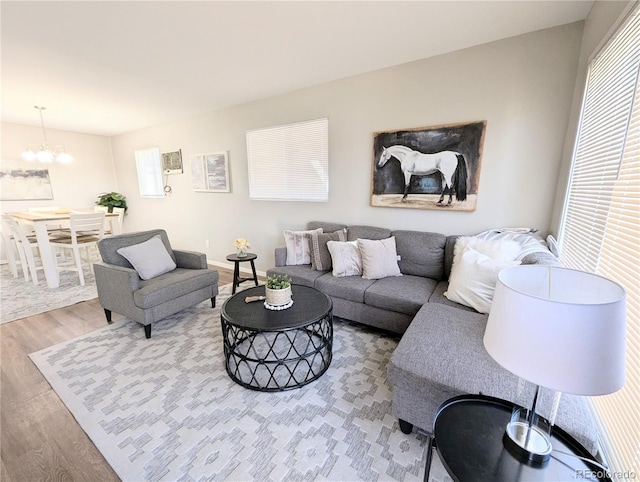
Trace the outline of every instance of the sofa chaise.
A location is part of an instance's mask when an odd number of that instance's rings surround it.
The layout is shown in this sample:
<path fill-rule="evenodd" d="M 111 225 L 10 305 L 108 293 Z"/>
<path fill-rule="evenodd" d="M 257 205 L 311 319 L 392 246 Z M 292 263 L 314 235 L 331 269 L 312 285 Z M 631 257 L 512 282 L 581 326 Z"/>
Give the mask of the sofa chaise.
<path fill-rule="evenodd" d="M 482 394 L 515 401 L 518 378 L 495 362 L 486 351 L 482 341 L 488 316 L 451 300 L 446 296 L 454 258 L 454 249 L 459 236 L 448 236 L 438 233 L 388 229 L 378 227 L 313 221 L 307 224 L 308 231 L 322 229 L 323 233 L 344 232 L 347 241 L 395 238 L 397 261 L 401 276 L 391 276 L 378 279 L 366 279 L 361 276 L 334 277 L 331 270 L 313 269 L 311 264 L 287 265 L 287 247 L 275 248 L 275 267 L 267 271 L 268 276 L 279 273 L 288 274 L 294 283 L 314 287 L 332 298 L 334 316 L 388 331 L 402 336 L 388 364 L 388 378 L 393 390 L 392 410 L 403 432 L 410 433 L 415 427 L 432 434 L 434 417 L 441 404 L 451 397 L 467 393 Z M 597 430 L 587 399 L 563 393 L 555 422 L 572 435 L 594 455 L 597 451 Z M 557 265 L 558 261 L 541 238 L 529 233 L 517 237 L 528 240 L 522 246 L 536 246 L 540 249 L 522 249 L 521 264 L 540 264 Z M 552 403 L 549 394 L 544 394 L 541 404 L 543 416 Z M 532 392 L 533 388 L 529 383 L 526 389 Z"/>

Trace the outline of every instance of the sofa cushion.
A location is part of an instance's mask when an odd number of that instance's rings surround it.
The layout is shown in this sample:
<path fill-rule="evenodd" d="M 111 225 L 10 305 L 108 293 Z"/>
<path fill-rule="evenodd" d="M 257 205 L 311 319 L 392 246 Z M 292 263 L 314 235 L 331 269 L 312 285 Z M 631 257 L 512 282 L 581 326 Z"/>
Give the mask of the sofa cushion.
<path fill-rule="evenodd" d="M 391 233 L 396 239 L 396 246 L 397 252 L 400 256 L 399 265 L 401 272 L 405 274 L 420 276 L 437 280 L 443 279 L 444 265 L 444 251 L 446 242 L 446 238 L 443 234 L 426 232 L 400 230 L 396 230 Z"/>
<path fill-rule="evenodd" d="M 327 295 L 355 302 L 364 303 L 365 291 L 376 281 L 364 279 L 360 276 L 334 277 L 331 273 L 327 273 L 316 279 L 315 287 Z"/>
<path fill-rule="evenodd" d="M 310 237 L 311 233 L 322 233 L 322 228 L 315 229 L 317 230 L 297 231 L 285 230 L 284 235 L 287 252 L 286 265 L 307 265 L 311 263 L 310 254 Z"/>
<path fill-rule="evenodd" d="M 362 262 L 362 276 L 366 279 L 379 279 L 391 276 L 402 276 L 398 264 L 396 246 L 394 236 L 389 238 L 378 240 L 358 239 L 357 242 Z"/>
<path fill-rule="evenodd" d="M 377 227 L 360 225 L 348 226 L 347 237 L 348 241 L 354 241 L 360 238 L 363 239 L 372 239 L 376 240 L 383 239 L 387 238 L 391 236 L 391 230 L 389 229 Z"/>
<path fill-rule="evenodd" d="M 156 277 L 160 275 L 174 270 L 177 266 L 175 261 L 169 254 L 159 235 L 156 235 L 151 238 L 141 243 L 128 246 L 117 249 L 118 254 L 127 259 L 138 273 L 141 279 L 148 280 Z"/>
<path fill-rule="evenodd" d="M 311 266 L 313 270 L 324 271 L 329 271 L 332 267 L 332 263 L 331 254 L 327 246 L 328 241 L 337 241 L 346 242 L 346 228 L 329 233 L 320 233 L 312 232 L 310 239 L 311 243 Z"/>
<path fill-rule="evenodd" d="M 168 273 L 163 274 L 150 280 L 144 280 L 140 282 L 140 288 L 134 292 L 134 302 L 140 309 L 147 309 L 203 288 L 217 284 L 218 278 L 218 274 L 216 270 L 202 269 L 195 270 L 191 269 L 176 268 L 176 269 Z"/>
<path fill-rule="evenodd" d="M 418 276 L 405 275 L 401 277 L 389 277 L 378 280 L 368 288 L 365 293 L 365 303 L 371 306 L 396 312 L 404 313 L 410 315 L 415 315 L 428 300 L 438 282 L 434 280 Z"/>
<path fill-rule="evenodd" d="M 362 275 L 362 262 L 359 250 L 356 242 L 349 242 L 327 241 L 327 247 L 331 255 L 333 268 L 332 273 L 334 277 L 354 276 L 358 276 Z"/>
<path fill-rule="evenodd" d="M 310 265 L 299 265 L 295 266 L 286 266 L 278 267 L 267 270 L 267 276 L 271 276 L 275 274 L 286 274 L 290 276 L 293 284 L 298 284 L 311 287 L 315 286 L 315 280 L 324 274 L 324 272 L 312 270 Z"/>

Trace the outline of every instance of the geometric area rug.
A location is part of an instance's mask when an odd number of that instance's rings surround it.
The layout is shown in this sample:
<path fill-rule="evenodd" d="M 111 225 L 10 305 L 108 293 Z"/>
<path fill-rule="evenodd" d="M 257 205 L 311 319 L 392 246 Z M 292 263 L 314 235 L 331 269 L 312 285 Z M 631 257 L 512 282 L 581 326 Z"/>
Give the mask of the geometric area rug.
<path fill-rule="evenodd" d="M 423 480 L 427 455 L 427 436 L 422 433 L 403 434 L 391 412 L 392 392 L 386 376 L 388 360 L 396 345 L 395 339 L 335 320 L 334 324 L 333 355 L 330 367 L 319 379 L 300 388 L 283 392 L 267 393 L 245 389 L 231 380 L 225 371 L 219 310 L 230 291 L 228 284 L 221 289 L 215 308 L 204 302 L 154 324 L 151 339 L 146 339 L 141 324 L 125 319 L 80 337 L 31 354 L 32 360 L 120 478 L 125 481 L 178 481 L 222 480 L 237 481 L 325 480 L 330 481 Z"/>
<path fill-rule="evenodd" d="M 58 288 L 48 288 L 42 272 L 38 272 L 38 284 L 34 285 L 32 281 L 26 282 L 19 271 L 20 278 L 13 278 L 7 265 L 1 265 L 0 270 L 0 324 L 6 323 L 37 314 L 97 298 L 97 292 L 94 275 L 87 267 L 83 271 L 85 279 L 85 286 L 80 285 L 77 273 L 66 271 L 60 272 L 60 284 Z"/>

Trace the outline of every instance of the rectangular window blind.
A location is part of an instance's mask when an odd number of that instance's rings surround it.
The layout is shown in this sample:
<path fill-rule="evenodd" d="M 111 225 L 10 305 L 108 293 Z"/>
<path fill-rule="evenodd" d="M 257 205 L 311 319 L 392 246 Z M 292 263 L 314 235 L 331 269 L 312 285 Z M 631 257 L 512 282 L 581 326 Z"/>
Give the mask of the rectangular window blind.
<path fill-rule="evenodd" d="M 562 261 L 566 266 L 596 273 L 623 284 L 627 293 L 627 321 L 626 384 L 621 390 L 613 394 L 592 399 L 600 427 L 602 448 L 613 476 L 629 473 L 640 479 L 640 254 L 640 90 L 638 83 L 640 72 L 640 7 L 636 6 L 604 48 L 590 63 L 567 195 L 559 237 Z"/>
<path fill-rule="evenodd" d="M 302 122 L 254 130 L 246 132 L 250 198 L 254 200 L 306 201 L 324 202 L 328 201 L 329 184 L 328 171 L 328 118 L 323 118 Z"/>
<path fill-rule="evenodd" d="M 164 197 L 164 189 L 162 179 L 162 169 L 160 152 L 158 148 L 147 148 L 149 149 L 136 150 L 135 155 L 138 178 L 140 193 L 141 197 L 145 197 L 160 198 Z"/>

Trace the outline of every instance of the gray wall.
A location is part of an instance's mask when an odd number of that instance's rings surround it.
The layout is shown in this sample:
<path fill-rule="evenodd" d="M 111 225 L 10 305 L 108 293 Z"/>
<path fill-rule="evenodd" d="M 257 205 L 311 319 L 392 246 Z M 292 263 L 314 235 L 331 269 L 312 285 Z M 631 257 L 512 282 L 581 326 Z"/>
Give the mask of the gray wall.
<path fill-rule="evenodd" d="M 250 240 L 262 271 L 273 265 L 273 247 L 283 245 L 282 229 L 303 227 L 308 220 L 325 220 L 450 233 L 474 233 L 498 226 L 533 226 L 545 231 L 549 229 L 564 141 L 568 123 L 576 76 L 583 23 L 574 23 L 354 77 L 112 138 L 112 148 L 118 184 L 129 201 L 128 229 L 166 227 L 175 246 L 204 251 L 212 262 L 225 262 L 225 255 L 233 251 L 232 240 L 240 236 Z M 477 210 L 472 212 L 378 208 L 370 207 L 373 132 L 487 119 Z M 246 130 L 325 116 L 330 118 L 330 199 L 328 203 L 302 203 L 249 201 L 245 137 Z M 168 177 L 173 193 L 165 199 L 140 199 L 133 150 L 157 145 L 163 151 L 182 149 L 186 173 Z M 193 193 L 189 171 L 191 155 L 226 150 L 230 152 L 232 193 Z"/>

